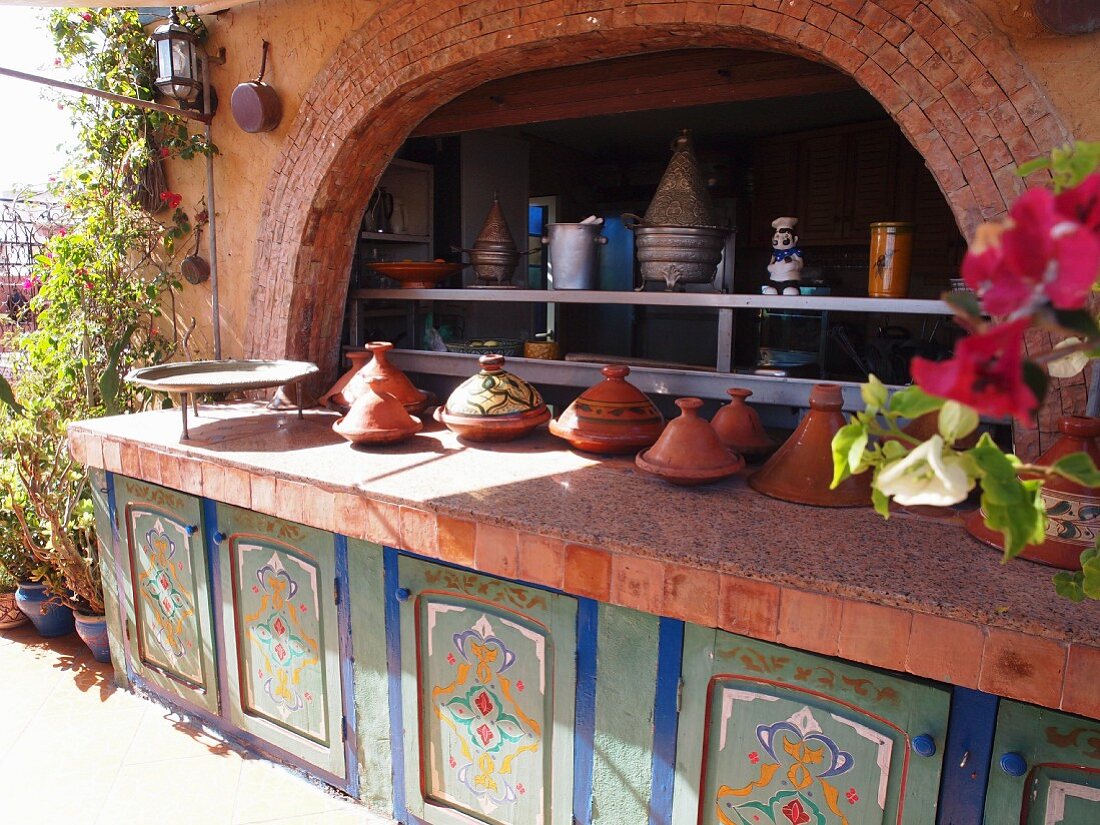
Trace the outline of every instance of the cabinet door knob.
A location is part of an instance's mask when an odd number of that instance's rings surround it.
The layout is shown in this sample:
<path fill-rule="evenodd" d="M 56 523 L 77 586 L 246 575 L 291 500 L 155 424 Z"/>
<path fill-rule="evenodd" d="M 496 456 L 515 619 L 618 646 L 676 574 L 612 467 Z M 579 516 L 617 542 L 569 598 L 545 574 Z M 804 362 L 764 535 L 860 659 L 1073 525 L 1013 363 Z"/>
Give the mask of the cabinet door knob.
<path fill-rule="evenodd" d="M 923 757 L 930 757 L 936 754 L 937 748 L 935 740 L 933 736 L 926 733 L 914 737 L 911 743 L 911 748 L 913 752 Z"/>
<path fill-rule="evenodd" d="M 407 602 L 411 595 L 411 591 L 407 588 L 402 587 L 397 589 L 396 593 L 396 597 L 399 602 Z"/>
<path fill-rule="evenodd" d="M 224 542 L 227 537 L 224 533 L 220 531 L 216 531 L 213 535 L 213 539 L 214 543 L 219 545 Z"/>
<path fill-rule="evenodd" d="M 189 537 L 194 536 L 198 529 L 196 525 L 186 525 L 184 529 L 187 536 Z"/>
<path fill-rule="evenodd" d="M 1021 777 L 1028 771 L 1028 765 L 1026 760 L 1020 753 L 1014 752 L 1009 752 L 1002 755 L 999 761 L 999 764 L 1003 772 L 1014 777 Z"/>

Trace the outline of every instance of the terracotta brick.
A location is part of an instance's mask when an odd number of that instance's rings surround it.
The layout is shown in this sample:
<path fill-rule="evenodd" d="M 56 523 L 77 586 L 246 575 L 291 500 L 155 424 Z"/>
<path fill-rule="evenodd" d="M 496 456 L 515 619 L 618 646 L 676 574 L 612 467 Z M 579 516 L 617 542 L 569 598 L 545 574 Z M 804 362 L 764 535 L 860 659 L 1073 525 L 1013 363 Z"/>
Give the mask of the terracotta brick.
<path fill-rule="evenodd" d="M 180 467 L 178 457 L 172 455 L 167 453 L 161 453 L 157 456 L 160 467 L 159 473 L 162 485 L 174 490 L 180 490 Z"/>
<path fill-rule="evenodd" d="M 371 540 L 383 545 L 400 549 L 402 548 L 402 524 L 400 507 L 392 503 L 376 500 L 365 500 L 364 504 L 368 523 L 368 530 Z"/>
<path fill-rule="evenodd" d="M 990 628 L 985 642 L 978 688 L 987 692 L 1049 707 L 1059 707 L 1067 656 L 1066 645 L 1052 640 L 1007 630 Z"/>
<path fill-rule="evenodd" d="M 804 20 L 807 14 L 814 4 L 813 0 L 782 0 L 780 11 L 787 17 L 799 20 Z"/>
<path fill-rule="evenodd" d="M 717 616 L 720 575 L 714 572 L 675 564 L 666 565 L 662 614 L 669 617 L 692 622 L 708 627 L 717 627 Z"/>
<path fill-rule="evenodd" d="M 143 447 L 138 449 L 137 453 L 139 465 L 140 478 L 155 484 L 161 484 L 159 454 L 149 449 Z"/>
<path fill-rule="evenodd" d="M 807 49 L 814 52 L 819 52 L 829 38 L 829 34 L 825 30 L 812 25 L 806 25 L 800 32 L 798 36 L 798 43 Z"/>
<path fill-rule="evenodd" d="M 512 528 L 478 522 L 476 532 L 475 549 L 476 565 L 478 569 L 491 574 L 513 578 L 517 578 L 518 568 L 518 532 Z"/>
<path fill-rule="evenodd" d="M 914 614 L 905 666 L 905 670 L 916 675 L 969 688 L 977 688 L 985 637 L 982 629 L 972 624 L 926 614 Z"/>
<path fill-rule="evenodd" d="M 653 560 L 620 555 L 614 555 L 612 559 L 611 601 L 616 604 L 653 614 L 660 614 L 663 604 L 664 582 L 664 565 L 660 562 Z"/>
<path fill-rule="evenodd" d="M 601 549 L 575 544 L 565 544 L 564 590 L 570 593 L 608 602 L 611 592 L 611 557 L 607 552 Z"/>
<path fill-rule="evenodd" d="M 986 220 L 990 220 L 992 215 L 1004 210 L 1005 202 L 989 170 L 980 154 L 975 153 L 960 160 L 960 166 L 972 190 Z"/>
<path fill-rule="evenodd" d="M 250 509 L 270 515 L 277 515 L 276 494 L 276 478 L 269 476 L 252 473 L 250 477 Z"/>
<path fill-rule="evenodd" d="M 137 446 L 131 443 L 123 442 L 118 444 L 120 468 L 120 472 L 132 477 L 140 477 L 141 473 L 140 467 L 139 450 Z"/>
<path fill-rule="evenodd" d="M 916 32 L 912 32 L 898 47 L 900 51 L 914 67 L 919 68 L 936 53 L 934 50 L 920 34 Z"/>
<path fill-rule="evenodd" d="M 903 109 L 912 102 L 908 92 L 896 83 L 893 78 L 873 61 L 869 60 L 862 65 L 855 73 L 856 80 L 868 90 L 888 112 L 894 113 Z"/>
<path fill-rule="evenodd" d="M 935 88 L 942 89 L 947 85 L 957 80 L 957 76 L 952 68 L 938 55 L 933 55 L 919 67 L 919 71 Z"/>
<path fill-rule="evenodd" d="M 1069 712 L 1083 715 L 1091 719 L 1100 719 L 1100 647 L 1072 644 L 1069 649 L 1064 685 L 1060 707 Z"/>
<path fill-rule="evenodd" d="M 316 486 L 308 485 L 307 489 L 304 516 L 305 523 L 309 525 L 328 532 L 334 532 L 336 527 L 335 512 L 335 492 Z"/>
<path fill-rule="evenodd" d="M 754 7 L 745 9 L 742 16 L 741 25 L 747 28 L 773 34 L 778 28 L 782 18 L 779 14 Z M 639 15 L 641 10 L 649 7 L 639 7 Z"/>
<path fill-rule="evenodd" d="M 246 469 L 226 466 L 223 470 L 223 493 L 225 502 L 247 509 L 251 509 L 251 479 L 250 474 Z"/>
<path fill-rule="evenodd" d="M 820 4 L 815 4 L 807 13 L 805 17 L 806 22 L 822 30 L 827 31 L 832 23 L 836 16 L 836 12 Z"/>
<path fill-rule="evenodd" d="M 456 518 L 439 514 L 436 518 L 436 525 L 439 557 L 443 560 L 469 567 L 474 567 L 476 526 L 474 522 L 470 520 Z"/>
<path fill-rule="evenodd" d="M 851 45 L 845 40 L 837 36 L 831 35 L 822 50 L 822 54 L 830 61 L 850 74 L 855 73 L 867 61 L 866 56 L 858 49 Z"/>
<path fill-rule="evenodd" d="M 518 536 L 517 569 L 519 578 L 525 581 L 560 589 L 563 584 L 565 557 L 565 547 L 561 540 L 535 534 L 521 532 Z"/>
<path fill-rule="evenodd" d="M 1069 141 L 1069 135 L 1065 127 L 1053 113 L 1048 113 L 1035 122 L 1030 124 L 1030 133 L 1037 146 L 1046 152 Z"/>
<path fill-rule="evenodd" d="M 842 14 L 838 14 L 833 20 L 828 29 L 831 34 L 849 43 L 853 43 L 864 28 L 861 24 Z"/>
<path fill-rule="evenodd" d="M 92 435 L 85 441 L 86 458 L 88 466 L 106 469 L 105 465 L 103 451 L 103 439 L 97 436 Z"/>
<path fill-rule="evenodd" d="M 903 64 L 893 73 L 892 77 L 905 91 L 909 96 L 924 108 L 942 96 L 911 64 Z"/>
<path fill-rule="evenodd" d="M 70 456 L 78 463 L 83 465 L 87 465 L 87 444 L 88 438 L 87 434 L 77 431 L 71 427 L 67 434 L 67 441 Z"/>
<path fill-rule="evenodd" d="M 897 48 L 885 41 L 881 47 L 872 55 L 872 59 L 887 73 L 891 73 L 906 61 L 906 59 Z"/>
<path fill-rule="evenodd" d="M 276 516 L 289 521 L 305 524 L 306 520 L 307 499 L 309 488 L 304 484 L 281 478 L 276 480 Z"/>
<path fill-rule="evenodd" d="M 768 641 L 776 640 L 780 603 L 780 589 L 772 583 L 726 575 L 722 575 L 719 584 L 718 626 L 724 630 Z"/>
<path fill-rule="evenodd" d="M 834 597 L 789 589 L 783 589 L 781 596 L 776 640 L 780 643 L 800 649 L 831 655 L 837 655 L 843 608 L 841 600 Z"/>
<path fill-rule="evenodd" d="M 180 478 L 180 485 L 179 489 L 183 492 L 199 496 L 203 495 L 202 488 L 202 465 L 197 459 L 181 456 L 179 460 Z"/>
<path fill-rule="evenodd" d="M 402 547 L 407 550 L 429 556 L 437 557 L 439 553 L 439 546 L 436 517 L 434 513 L 417 508 L 404 506 L 399 506 Z"/>
<path fill-rule="evenodd" d="M 223 467 L 208 461 L 201 462 L 202 492 L 203 497 L 212 500 L 226 502 L 224 493 L 225 475 Z"/>
<path fill-rule="evenodd" d="M 358 496 L 346 493 L 336 493 L 334 501 L 334 531 L 354 539 L 373 540 L 369 527 L 366 501 Z"/>
<path fill-rule="evenodd" d="M 896 114 L 895 118 L 907 135 L 911 137 L 916 137 L 932 132 L 935 128 L 922 109 L 916 103 L 912 102 Z"/>
<path fill-rule="evenodd" d="M 898 608 L 849 600 L 845 600 L 843 606 L 838 653 L 843 658 L 893 670 L 904 670 L 913 614 Z"/>

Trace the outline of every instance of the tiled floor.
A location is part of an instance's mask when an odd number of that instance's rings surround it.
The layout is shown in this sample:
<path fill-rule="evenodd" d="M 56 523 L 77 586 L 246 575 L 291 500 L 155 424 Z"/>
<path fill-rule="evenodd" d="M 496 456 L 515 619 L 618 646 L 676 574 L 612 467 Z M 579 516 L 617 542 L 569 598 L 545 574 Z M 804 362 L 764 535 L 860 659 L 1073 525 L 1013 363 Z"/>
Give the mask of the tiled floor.
<path fill-rule="evenodd" d="M 96 663 L 76 635 L 45 641 L 26 626 L 0 635 L 0 821 L 30 825 L 64 823 L 156 823 L 160 825 L 228 825 L 243 823 L 340 825 L 382 823 L 364 809 L 284 768 L 250 757 L 182 722 L 162 707 L 114 687 L 109 666 Z"/>

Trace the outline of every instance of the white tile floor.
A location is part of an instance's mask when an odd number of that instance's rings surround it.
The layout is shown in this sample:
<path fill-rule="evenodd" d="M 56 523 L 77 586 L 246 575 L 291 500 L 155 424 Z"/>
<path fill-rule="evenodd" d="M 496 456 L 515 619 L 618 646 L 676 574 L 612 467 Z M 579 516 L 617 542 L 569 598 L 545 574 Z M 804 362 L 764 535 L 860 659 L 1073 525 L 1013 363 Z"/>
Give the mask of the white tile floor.
<path fill-rule="evenodd" d="M 0 633 L 0 822 L 46 825 L 69 822 L 95 824 L 218 825 L 257 824 L 380 825 L 384 822 L 335 792 L 317 786 L 289 770 L 252 757 L 180 721 L 165 708 L 114 687 L 109 666 L 96 663 L 75 635 L 45 641 L 27 626 Z"/>

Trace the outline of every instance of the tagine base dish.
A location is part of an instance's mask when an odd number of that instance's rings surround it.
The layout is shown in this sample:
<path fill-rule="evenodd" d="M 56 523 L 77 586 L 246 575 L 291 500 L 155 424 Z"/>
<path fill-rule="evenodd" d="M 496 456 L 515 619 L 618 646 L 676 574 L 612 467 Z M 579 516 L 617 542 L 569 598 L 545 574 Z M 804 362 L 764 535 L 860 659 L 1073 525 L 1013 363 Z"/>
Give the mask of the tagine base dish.
<path fill-rule="evenodd" d="M 381 445 L 397 443 L 408 439 L 417 433 L 423 430 L 423 422 L 418 418 L 411 416 L 416 425 L 414 429 L 401 428 L 377 430 L 351 431 L 340 429 L 340 426 L 346 418 L 342 417 L 333 423 L 333 431 L 355 445 Z"/>
<path fill-rule="evenodd" d="M 547 408 L 522 413 L 497 416 L 470 416 L 450 413 L 440 406 L 436 414 L 436 420 L 443 424 L 460 438 L 472 442 L 504 442 L 513 440 L 526 436 L 551 418 L 550 412 Z"/>
<path fill-rule="evenodd" d="M 555 420 L 550 422 L 549 431 L 555 436 L 565 440 L 574 450 L 600 455 L 620 455 L 633 453 L 651 446 L 655 438 L 641 438 L 634 436 L 616 438 L 612 436 L 600 436 L 588 434 L 582 434 L 573 429 L 563 427 Z"/>
<path fill-rule="evenodd" d="M 701 469 L 694 469 L 682 467 L 670 467 L 650 462 L 647 458 L 650 449 L 641 452 L 636 456 L 635 463 L 641 470 L 671 483 L 683 486 L 695 486 L 717 481 L 735 474 L 745 467 L 745 459 L 730 450 L 730 463 L 716 467 Z"/>
<path fill-rule="evenodd" d="M 400 288 L 412 289 L 417 288 L 434 288 L 449 276 L 459 273 L 464 268 L 463 264 L 437 261 L 433 262 L 407 262 L 382 262 L 369 264 L 368 268 L 380 275 L 398 282 Z"/>
<path fill-rule="evenodd" d="M 1080 554 L 1088 547 L 1083 544 L 1079 546 L 1069 546 L 1061 542 L 1047 539 L 1043 544 L 1026 546 L 1017 557 L 1043 565 L 1060 569 L 1075 571 L 1081 569 Z M 1003 537 L 1001 533 L 991 529 L 985 525 L 983 513 L 980 508 L 973 511 L 966 519 L 965 525 L 967 531 L 971 536 L 999 553 L 1003 554 Z"/>

